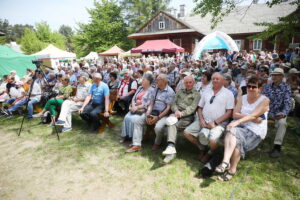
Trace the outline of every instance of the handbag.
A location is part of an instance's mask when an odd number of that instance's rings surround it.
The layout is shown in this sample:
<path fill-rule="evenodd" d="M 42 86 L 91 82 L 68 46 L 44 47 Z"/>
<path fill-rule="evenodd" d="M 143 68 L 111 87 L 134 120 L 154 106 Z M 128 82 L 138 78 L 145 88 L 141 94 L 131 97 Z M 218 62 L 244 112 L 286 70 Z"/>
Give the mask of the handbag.
<path fill-rule="evenodd" d="M 146 109 L 144 108 L 140 109 L 139 109 L 134 112 L 130 112 L 133 114 L 141 115 L 146 112 Z"/>

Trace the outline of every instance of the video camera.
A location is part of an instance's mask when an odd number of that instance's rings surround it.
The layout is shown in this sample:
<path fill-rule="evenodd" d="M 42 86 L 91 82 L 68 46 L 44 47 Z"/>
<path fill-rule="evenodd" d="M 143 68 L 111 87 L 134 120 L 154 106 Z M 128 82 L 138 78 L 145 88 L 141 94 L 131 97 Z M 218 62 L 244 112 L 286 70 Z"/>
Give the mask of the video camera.
<path fill-rule="evenodd" d="M 32 60 L 32 63 L 36 65 L 38 67 L 40 67 L 43 62 L 42 60 Z"/>

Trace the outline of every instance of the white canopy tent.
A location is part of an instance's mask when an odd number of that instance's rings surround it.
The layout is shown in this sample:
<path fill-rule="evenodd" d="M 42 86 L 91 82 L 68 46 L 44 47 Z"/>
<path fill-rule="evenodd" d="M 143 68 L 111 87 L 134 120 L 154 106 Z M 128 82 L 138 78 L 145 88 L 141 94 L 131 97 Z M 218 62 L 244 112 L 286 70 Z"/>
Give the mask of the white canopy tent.
<path fill-rule="evenodd" d="M 74 59 L 76 58 L 76 54 L 74 53 L 68 52 L 60 49 L 51 44 L 49 44 L 46 48 L 32 55 L 36 56 L 37 58 L 44 61 L 44 65 L 50 66 L 56 68 L 59 64 L 59 59 Z"/>
<path fill-rule="evenodd" d="M 83 58 L 86 60 L 95 60 L 99 58 L 98 53 L 96 52 L 91 52 L 86 56 Z"/>
<path fill-rule="evenodd" d="M 49 44 L 46 48 L 34 54 L 31 55 L 33 55 L 40 59 L 50 58 L 51 59 L 57 59 L 72 58 L 76 58 L 76 54 L 74 53 L 68 52 L 60 49 L 51 44 Z"/>
<path fill-rule="evenodd" d="M 204 37 L 196 46 L 194 50 L 193 57 L 195 59 L 199 59 L 203 50 L 223 49 L 225 49 L 233 51 L 239 51 L 239 49 L 237 45 L 231 37 L 225 33 L 220 31 L 216 31 L 214 32 L 209 34 Z"/>

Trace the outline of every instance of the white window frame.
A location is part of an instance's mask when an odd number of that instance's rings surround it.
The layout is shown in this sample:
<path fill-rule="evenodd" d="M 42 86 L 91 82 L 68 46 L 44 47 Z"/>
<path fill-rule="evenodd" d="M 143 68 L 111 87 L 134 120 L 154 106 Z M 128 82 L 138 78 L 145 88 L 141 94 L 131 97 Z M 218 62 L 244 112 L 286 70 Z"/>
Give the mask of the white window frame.
<path fill-rule="evenodd" d="M 165 29 L 165 21 L 159 21 L 159 29 L 161 30 Z"/>
<path fill-rule="evenodd" d="M 262 48 L 262 40 L 260 39 L 255 39 L 257 40 L 253 40 L 253 50 L 261 50 Z M 257 45 L 260 44 L 260 46 Z"/>
<path fill-rule="evenodd" d="M 236 44 L 239 50 L 241 50 L 242 40 L 240 39 L 236 39 L 238 40 L 234 40 L 234 41 Z"/>

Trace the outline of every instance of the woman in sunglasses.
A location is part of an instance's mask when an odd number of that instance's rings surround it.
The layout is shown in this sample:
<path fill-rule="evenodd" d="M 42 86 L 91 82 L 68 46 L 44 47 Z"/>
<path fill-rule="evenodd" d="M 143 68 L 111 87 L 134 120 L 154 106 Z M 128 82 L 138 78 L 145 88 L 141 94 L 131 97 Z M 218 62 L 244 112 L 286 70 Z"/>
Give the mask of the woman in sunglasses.
<path fill-rule="evenodd" d="M 261 94 L 262 87 L 263 83 L 263 79 L 253 76 L 248 79 L 247 85 L 247 94 L 242 96 L 238 99 L 237 104 L 233 112 L 233 120 L 227 127 L 227 133 L 225 137 L 224 144 L 225 147 L 223 161 L 216 169 L 215 171 L 223 174 L 218 178 L 223 181 L 228 181 L 235 175 L 240 158 L 245 156 L 245 152 L 252 150 L 257 147 L 260 142 L 264 139 L 267 133 L 267 116 L 269 108 L 269 99 L 265 96 Z"/>

